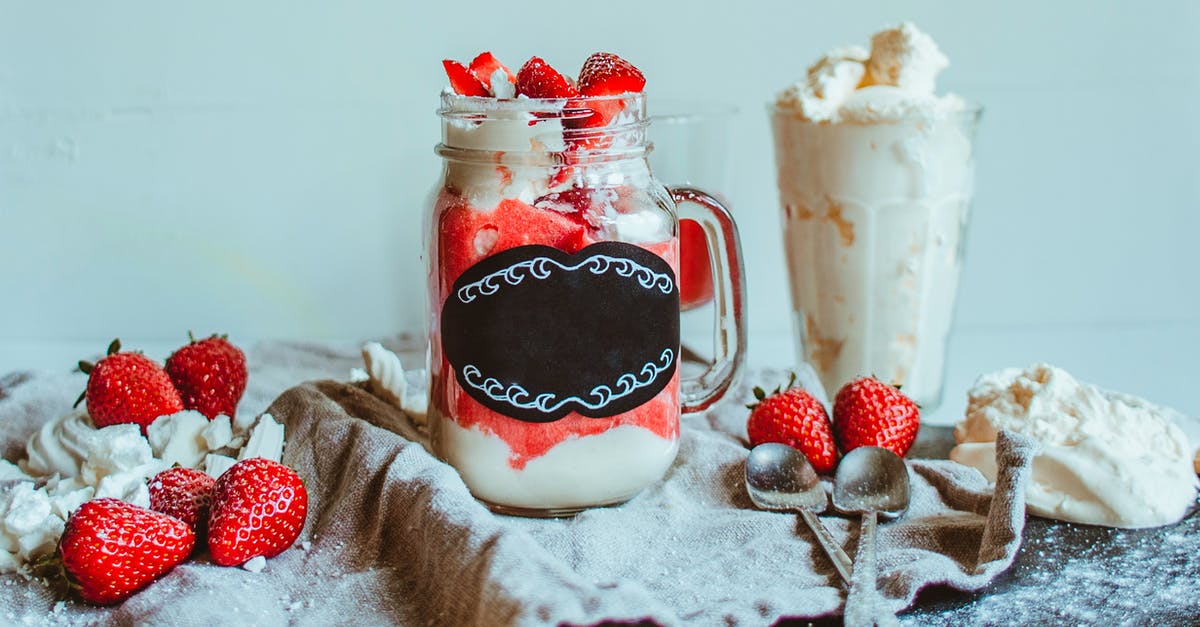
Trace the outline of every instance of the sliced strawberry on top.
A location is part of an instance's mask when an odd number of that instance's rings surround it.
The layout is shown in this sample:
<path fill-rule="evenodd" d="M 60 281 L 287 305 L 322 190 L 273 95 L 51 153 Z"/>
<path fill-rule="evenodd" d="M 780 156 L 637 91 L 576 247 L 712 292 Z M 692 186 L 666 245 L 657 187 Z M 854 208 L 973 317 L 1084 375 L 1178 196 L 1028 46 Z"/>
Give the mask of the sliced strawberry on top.
<path fill-rule="evenodd" d="M 444 59 L 443 64 L 452 88 L 458 95 L 477 97 L 488 97 L 490 93 L 485 83 L 481 81 L 465 66 L 461 63 L 450 59 Z"/>
<path fill-rule="evenodd" d="M 487 86 L 491 86 L 491 78 L 497 70 L 503 71 L 509 82 L 516 83 L 516 77 L 509 68 L 504 65 L 489 51 L 485 51 L 476 56 L 470 63 L 469 70 L 476 78 Z"/>
<path fill-rule="evenodd" d="M 641 92 L 645 85 L 645 77 L 634 65 L 614 54 L 599 52 L 591 55 L 585 62 L 579 76 L 578 89 L 581 95 L 592 97 L 617 96 L 622 94 Z M 594 112 L 591 116 L 570 121 L 569 126 L 576 128 L 592 128 L 605 126 L 624 109 L 624 102 L 617 99 L 588 101 L 585 105 Z"/>
<path fill-rule="evenodd" d="M 582 96 L 606 96 L 643 91 L 646 81 L 644 75 L 633 65 L 615 54 L 603 52 L 597 52 L 588 57 L 581 70 L 578 82 L 578 90 Z"/>
<path fill-rule="evenodd" d="M 518 71 L 516 79 L 516 90 L 518 95 L 524 95 L 530 98 L 570 98 L 578 95 L 577 90 L 568 79 L 540 58 L 535 56 L 530 58 Z"/>

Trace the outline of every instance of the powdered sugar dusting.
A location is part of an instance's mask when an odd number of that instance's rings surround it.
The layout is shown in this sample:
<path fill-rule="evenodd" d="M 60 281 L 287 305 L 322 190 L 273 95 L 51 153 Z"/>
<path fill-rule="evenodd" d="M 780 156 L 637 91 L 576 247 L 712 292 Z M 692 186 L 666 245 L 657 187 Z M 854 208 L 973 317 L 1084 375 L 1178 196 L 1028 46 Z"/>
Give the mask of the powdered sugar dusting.
<path fill-rule="evenodd" d="M 1194 513 L 1176 526 L 1156 529 L 1126 530 L 1054 522 L 1031 517 L 1025 531 L 1025 541 L 1012 569 L 979 595 L 946 595 L 936 592 L 918 598 L 919 609 L 901 617 L 904 624 L 934 625 L 1107 624 L 1193 624 L 1200 615 L 1200 579 L 1196 560 L 1200 552 L 1200 517 Z"/>

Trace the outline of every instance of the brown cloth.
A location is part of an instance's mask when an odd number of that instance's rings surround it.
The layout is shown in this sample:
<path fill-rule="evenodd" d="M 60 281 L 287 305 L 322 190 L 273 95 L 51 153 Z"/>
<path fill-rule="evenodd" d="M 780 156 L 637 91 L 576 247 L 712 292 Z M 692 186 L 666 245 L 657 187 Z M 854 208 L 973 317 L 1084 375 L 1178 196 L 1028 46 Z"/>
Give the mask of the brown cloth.
<path fill-rule="evenodd" d="M 18 575 L 0 577 L 0 621 L 23 622 L 204 625 L 219 623 L 285 624 L 550 625 L 650 619 L 662 624 L 768 624 L 781 617 L 818 617 L 842 612 L 846 594 L 833 568 L 796 515 L 755 511 L 743 487 L 746 409 L 736 401 L 750 398 L 749 385 L 702 417 L 686 417 L 679 456 L 663 481 L 623 506 L 590 510 L 566 520 L 535 520 L 493 515 L 473 499 L 453 469 L 430 456 L 404 414 L 355 385 L 326 380 L 300 384 L 277 397 L 268 410 L 288 428 L 284 460 L 304 478 L 310 494 L 309 518 L 297 546 L 272 559 L 262 573 L 214 566 L 203 552 L 116 608 L 95 608 L 76 603 L 56 604 L 45 588 Z M 913 502 L 904 518 L 879 525 L 877 594 L 862 594 L 846 611 L 848 622 L 890 621 L 925 585 L 942 584 L 965 590 L 979 590 L 1012 562 L 1024 527 L 1024 487 L 1033 450 L 1029 440 L 1002 437 L 997 448 L 1001 475 L 995 494 L 978 471 L 947 461 L 909 460 Z M 18 460 L 26 437 L 39 423 L 65 411 L 82 385 L 82 375 L 12 374 L 0 378 L 0 439 L 6 459 Z M 259 412 L 271 387 L 322 373 L 336 376 L 357 363 L 353 349 L 320 346 L 262 345 L 251 354 L 251 391 L 242 409 Z M 857 539 L 857 520 L 828 515 L 821 518 L 852 555 Z M 783 372 L 754 370 L 745 378 L 757 382 L 783 380 Z"/>

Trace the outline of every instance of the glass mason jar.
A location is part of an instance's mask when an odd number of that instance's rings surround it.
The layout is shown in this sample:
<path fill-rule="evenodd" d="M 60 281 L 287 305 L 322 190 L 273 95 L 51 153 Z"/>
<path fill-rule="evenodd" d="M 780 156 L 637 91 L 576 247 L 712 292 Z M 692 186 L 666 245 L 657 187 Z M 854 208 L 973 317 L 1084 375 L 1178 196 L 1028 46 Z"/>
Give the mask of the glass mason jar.
<path fill-rule="evenodd" d="M 595 98 L 498 100 L 444 93 L 441 108 L 443 173 L 426 216 L 430 339 L 430 430 L 434 453 L 456 468 L 475 497 L 497 512 L 534 516 L 566 516 L 585 508 L 624 502 L 663 476 L 677 453 L 681 413 L 702 410 L 720 398 L 733 382 L 743 362 L 745 343 L 742 265 L 735 226 L 724 206 L 697 189 L 668 189 L 653 178 L 647 163 L 645 100 L 642 94 Z M 713 257 L 712 274 L 720 279 L 717 291 L 716 361 L 697 378 L 681 378 L 679 367 L 679 208 L 681 214 L 703 225 Z M 605 111 L 612 121 L 598 128 L 588 126 L 595 111 Z"/>

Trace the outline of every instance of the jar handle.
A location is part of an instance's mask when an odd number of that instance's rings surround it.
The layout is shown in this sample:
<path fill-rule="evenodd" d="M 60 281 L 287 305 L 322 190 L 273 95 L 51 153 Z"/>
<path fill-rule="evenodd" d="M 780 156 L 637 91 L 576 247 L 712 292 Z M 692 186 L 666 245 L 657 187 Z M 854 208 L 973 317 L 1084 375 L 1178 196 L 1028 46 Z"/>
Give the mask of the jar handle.
<path fill-rule="evenodd" d="M 736 225 L 728 209 L 714 197 L 698 189 L 687 187 L 670 188 L 680 218 L 693 220 L 701 226 L 705 234 L 714 286 L 714 307 L 716 319 L 714 330 L 714 362 L 701 375 L 681 379 L 681 409 L 684 414 L 703 411 L 720 399 L 735 382 L 741 372 L 745 359 L 746 344 L 744 266 Z"/>

